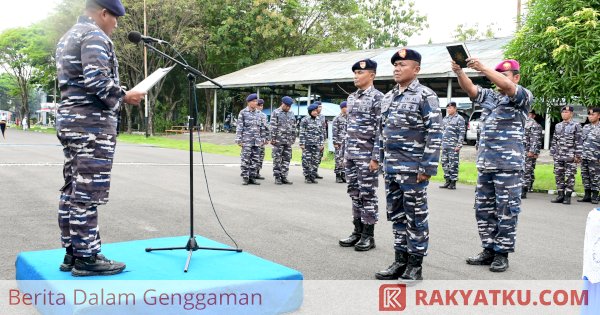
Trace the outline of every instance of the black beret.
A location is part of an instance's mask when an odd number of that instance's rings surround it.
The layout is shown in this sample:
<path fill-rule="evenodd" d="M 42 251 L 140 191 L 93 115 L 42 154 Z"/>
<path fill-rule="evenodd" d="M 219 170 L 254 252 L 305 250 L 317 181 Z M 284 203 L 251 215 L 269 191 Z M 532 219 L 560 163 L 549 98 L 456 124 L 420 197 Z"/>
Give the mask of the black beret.
<path fill-rule="evenodd" d="M 391 60 L 392 66 L 396 61 L 401 60 L 412 60 L 418 62 L 420 65 L 421 61 L 421 55 L 417 51 L 410 49 L 404 48 L 397 51 L 391 58 Z"/>
<path fill-rule="evenodd" d="M 377 67 L 377 62 L 367 58 L 368 59 L 364 59 L 357 62 L 352 66 L 352 70 L 353 72 L 357 70 L 371 70 L 376 71 Z"/>
<path fill-rule="evenodd" d="M 124 16 L 125 14 L 125 9 L 123 5 L 120 0 L 91 0 L 100 6 L 106 9 L 116 16 Z"/>

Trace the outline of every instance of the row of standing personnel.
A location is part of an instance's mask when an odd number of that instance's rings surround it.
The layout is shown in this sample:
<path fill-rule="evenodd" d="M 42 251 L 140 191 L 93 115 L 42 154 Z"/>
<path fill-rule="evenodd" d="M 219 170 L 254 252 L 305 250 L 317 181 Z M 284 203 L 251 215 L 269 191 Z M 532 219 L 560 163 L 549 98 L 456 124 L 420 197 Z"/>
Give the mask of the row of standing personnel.
<path fill-rule="evenodd" d="M 374 228 L 379 218 L 377 191 L 379 170 L 383 171 L 386 195 L 386 216 L 393 224 L 395 258 L 391 266 L 374 274 L 377 279 L 397 279 L 407 283 L 422 280 L 422 259 L 427 255 L 429 238 L 427 192 L 430 177 L 436 174 L 441 151 L 443 147 L 455 152 L 460 150 L 460 142 L 443 144 L 442 118 L 437 95 L 429 88 L 420 84 L 417 78 L 421 63 L 421 54 L 411 49 L 400 49 L 391 58 L 396 86 L 385 95 L 373 86 L 378 63 L 369 59 L 359 60 L 352 67 L 356 89 L 346 100 L 346 137 L 333 140 L 339 157 L 343 151 L 344 168 L 336 164 L 336 175 L 341 173 L 347 182 L 347 190 L 351 200 L 354 229 L 350 236 L 339 241 L 340 246 L 351 247 L 358 251 L 367 251 L 375 247 Z M 506 60 L 493 69 L 485 66 L 476 58 L 469 58 L 468 67 L 481 72 L 497 86 L 497 91 L 476 86 L 454 62 L 450 65 L 458 78 L 460 86 L 471 98 L 482 106 L 484 113 L 477 160 L 478 180 L 476 199 L 476 216 L 483 252 L 467 259 L 466 263 L 474 265 L 489 265 L 491 271 L 502 272 L 508 268 L 508 254 L 514 251 L 517 218 L 520 211 L 521 179 L 524 162 L 523 138 L 525 122 L 533 97 L 529 91 L 518 84 L 520 78 L 518 61 Z M 317 121 L 318 105 L 312 104 L 308 110 L 310 114 L 301 121 L 301 146 L 303 150 L 303 166 L 312 160 L 323 149 L 324 131 Z M 316 170 L 310 166 L 308 173 L 304 166 L 304 174 L 308 182 Z M 246 127 L 242 127 L 238 137 L 242 146 Z M 250 125 L 248 130 L 257 130 L 257 126 Z M 286 105 L 283 99 L 281 110 L 285 111 Z M 242 155 L 242 165 L 248 156 Z M 255 140 L 261 137 L 247 136 Z M 448 181 L 456 180 L 449 176 Z"/>

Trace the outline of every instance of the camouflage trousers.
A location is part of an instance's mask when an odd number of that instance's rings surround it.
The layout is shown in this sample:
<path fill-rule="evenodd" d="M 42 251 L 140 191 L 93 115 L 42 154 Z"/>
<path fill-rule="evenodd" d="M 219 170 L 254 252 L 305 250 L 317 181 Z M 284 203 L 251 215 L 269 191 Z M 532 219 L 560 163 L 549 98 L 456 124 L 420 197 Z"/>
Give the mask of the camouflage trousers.
<path fill-rule="evenodd" d="M 427 256 L 429 236 L 428 220 L 429 214 L 427 200 L 427 188 L 429 181 L 417 183 L 417 174 L 384 174 L 385 183 L 387 219 L 393 222 L 394 248 L 397 251 L 407 252 L 414 255 L 423 256 Z"/>
<path fill-rule="evenodd" d="M 335 164 L 334 173 L 336 174 L 340 174 L 344 172 L 345 167 L 344 163 L 344 159 L 345 143 L 343 143 L 336 149 L 335 150 Z"/>
<path fill-rule="evenodd" d="M 241 177 L 245 178 L 256 177 L 258 170 L 258 166 L 260 161 L 259 158 L 259 146 L 243 145 L 241 153 Z"/>
<path fill-rule="evenodd" d="M 478 230 L 483 248 L 492 249 L 497 252 L 507 253 L 514 252 L 518 214 L 520 213 L 521 195 L 521 190 L 522 184 L 521 179 L 522 171 L 498 171 L 484 172 L 478 169 L 478 179 L 476 191 L 476 195 L 475 214 L 478 226 Z"/>
<path fill-rule="evenodd" d="M 458 181 L 459 163 L 459 152 L 455 152 L 453 148 L 443 148 L 441 155 L 441 162 L 444 173 L 444 178 L 447 180 Z"/>
<path fill-rule="evenodd" d="M 535 179 L 535 170 L 537 158 L 531 157 L 525 157 L 524 171 L 522 179 L 522 187 L 527 188 L 527 191 L 531 189 Z"/>
<path fill-rule="evenodd" d="M 345 159 L 345 169 L 347 184 L 347 191 L 352 201 L 352 210 L 353 218 L 360 218 L 364 224 L 375 224 L 378 220 L 378 199 L 377 194 L 378 182 L 378 171 L 372 171 L 369 169 L 370 157 L 361 159 Z"/>
<path fill-rule="evenodd" d="M 63 247 L 72 246 L 75 256 L 87 257 L 100 252 L 101 243 L 98 224 L 97 206 L 108 202 L 111 174 L 116 143 L 116 135 L 68 132 L 58 132 L 57 136 L 62 145 L 65 158 L 63 170 L 64 184 L 60 190 L 61 194 L 58 209 L 58 223 L 61 233 L 61 242 Z"/>
<path fill-rule="evenodd" d="M 589 190 L 596 191 L 600 191 L 600 162 L 598 161 L 583 159 L 581 165 L 581 173 L 584 189 Z"/>
<path fill-rule="evenodd" d="M 305 145 L 302 151 L 302 159 L 303 175 L 306 177 L 311 177 L 314 179 L 316 176 L 319 164 L 319 154 L 322 153 L 318 145 Z"/>
<path fill-rule="evenodd" d="M 575 176 L 577 172 L 577 164 L 573 161 L 564 161 L 554 160 L 554 171 L 556 184 L 559 191 L 564 191 L 567 193 L 574 191 L 575 180 Z"/>
<path fill-rule="evenodd" d="M 292 156 L 292 149 L 291 145 L 287 144 L 278 144 L 273 146 L 272 150 L 273 170 L 273 174 L 275 178 L 287 178 L 289 171 L 289 166 Z"/>
<path fill-rule="evenodd" d="M 259 161 L 257 165 L 257 173 L 261 173 L 260 172 L 262 169 L 265 156 L 265 146 L 261 146 L 260 148 L 259 146 Z"/>

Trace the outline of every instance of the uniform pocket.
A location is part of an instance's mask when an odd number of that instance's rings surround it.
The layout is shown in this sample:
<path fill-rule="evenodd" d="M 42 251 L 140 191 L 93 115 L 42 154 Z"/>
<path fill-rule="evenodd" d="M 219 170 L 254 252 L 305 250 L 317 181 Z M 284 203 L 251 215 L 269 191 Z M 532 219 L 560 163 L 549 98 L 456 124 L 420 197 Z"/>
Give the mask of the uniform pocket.
<path fill-rule="evenodd" d="M 112 167 L 112 158 L 105 159 L 97 158 L 78 157 L 75 166 L 76 174 L 74 174 L 73 189 L 71 199 L 76 202 L 91 204 L 103 204 L 107 202 L 109 193 L 110 183 L 110 175 Z"/>

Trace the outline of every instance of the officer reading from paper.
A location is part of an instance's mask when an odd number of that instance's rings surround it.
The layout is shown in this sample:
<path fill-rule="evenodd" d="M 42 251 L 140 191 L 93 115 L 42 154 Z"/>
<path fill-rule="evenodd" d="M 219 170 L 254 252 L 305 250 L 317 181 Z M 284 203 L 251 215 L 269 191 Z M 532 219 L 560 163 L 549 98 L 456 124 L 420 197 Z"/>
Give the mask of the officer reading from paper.
<path fill-rule="evenodd" d="M 61 189 L 58 217 L 61 234 L 62 246 L 67 249 L 64 261 L 60 267 L 60 271 L 70 271 L 73 276 L 89 276 L 118 274 L 125 269 L 125 264 L 110 260 L 100 254 L 101 244 L 98 223 L 98 214 L 97 207 L 108 202 L 112 165 L 116 142 L 118 111 L 124 103 L 138 105 L 146 92 L 124 91 L 120 86 L 117 57 L 110 37 L 117 26 L 118 17 L 125 15 L 125 10 L 120 0 L 87 0 L 85 14 L 79 17 L 76 24 L 60 39 L 56 51 L 57 73 L 61 97 L 57 115 L 57 135 L 62 145 L 65 158 L 63 173 L 64 177 L 64 185 Z"/>

